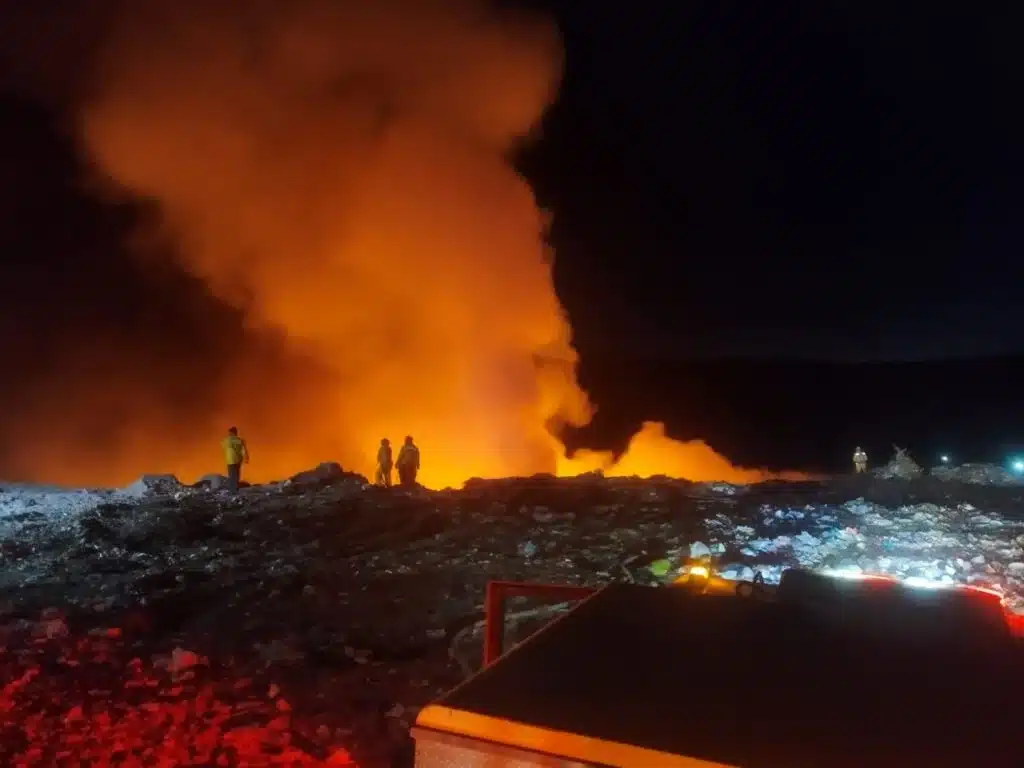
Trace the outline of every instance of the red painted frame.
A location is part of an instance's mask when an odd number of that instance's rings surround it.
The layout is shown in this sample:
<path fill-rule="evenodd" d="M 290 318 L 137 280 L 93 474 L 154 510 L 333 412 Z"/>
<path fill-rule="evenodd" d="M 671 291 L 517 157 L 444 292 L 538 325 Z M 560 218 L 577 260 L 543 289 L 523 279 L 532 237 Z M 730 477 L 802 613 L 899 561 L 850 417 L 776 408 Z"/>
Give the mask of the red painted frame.
<path fill-rule="evenodd" d="M 485 602 L 485 627 L 483 653 L 483 667 L 489 666 L 503 654 L 505 623 L 505 602 L 507 598 L 519 596 L 534 597 L 551 603 L 581 600 L 595 593 L 598 588 L 575 586 L 507 581 L 491 581 L 487 583 Z"/>

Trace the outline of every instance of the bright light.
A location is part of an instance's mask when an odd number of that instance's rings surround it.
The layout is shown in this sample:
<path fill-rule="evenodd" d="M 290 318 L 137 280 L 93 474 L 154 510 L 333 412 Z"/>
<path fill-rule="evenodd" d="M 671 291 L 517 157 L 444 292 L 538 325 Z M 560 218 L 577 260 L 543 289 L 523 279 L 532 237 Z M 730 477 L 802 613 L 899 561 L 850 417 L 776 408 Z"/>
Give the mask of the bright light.
<path fill-rule="evenodd" d="M 940 458 L 941 462 L 946 463 L 950 462 L 949 461 L 949 456 L 947 455 L 942 455 Z"/>
<path fill-rule="evenodd" d="M 849 568 L 843 569 L 828 569 L 821 571 L 821 574 L 829 577 L 855 581 L 878 581 L 893 582 L 894 578 L 884 575 L 870 574 Z"/>
<path fill-rule="evenodd" d="M 689 569 L 689 575 L 698 577 L 703 578 L 710 578 L 710 573 L 709 569 L 703 566 L 694 566 Z"/>
<path fill-rule="evenodd" d="M 820 571 L 821 575 L 856 581 L 882 581 L 901 584 L 908 587 L 921 589 L 938 590 L 958 590 L 975 592 L 996 597 L 1005 605 L 1007 598 L 1004 592 L 997 585 L 989 586 L 970 584 L 958 584 L 948 577 L 943 577 L 946 581 L 937 581 L 919 577 L 907 577 L 902 579 L 890 576 L 864 573 L 853 568 L 844 569 L 827 569 Z"/>
<path fill-rule="evenodd" d="M 827 569 L 822 571 L 822 574 L 834 578 L 855 579 L 859 579 L 863 578 L 863 573 L 858 571 L 834 569 Z"/>
<path fill-rule="evenodd" d="M 822 574 L 830 577 L 854 580 L 862 580 L 870 577 L 865 574 L 861 571 L 848 568 L 844 568 L 842 569 L 827 569 L 822 571 Z"/>
<path fill-rule="evenodd" d="M 1012 466 L 1013 470 L 1019 473 L 1024 471 L 1024 460 L 1018 460 L 1013 461 Z"/>
<path fill-rule="evenodd" d="M 906 577 L 902 583 L 910 587 L 928 589 L 945 589 L 953 585 L 950 583 L 944 583 L 919 577 Z"/>

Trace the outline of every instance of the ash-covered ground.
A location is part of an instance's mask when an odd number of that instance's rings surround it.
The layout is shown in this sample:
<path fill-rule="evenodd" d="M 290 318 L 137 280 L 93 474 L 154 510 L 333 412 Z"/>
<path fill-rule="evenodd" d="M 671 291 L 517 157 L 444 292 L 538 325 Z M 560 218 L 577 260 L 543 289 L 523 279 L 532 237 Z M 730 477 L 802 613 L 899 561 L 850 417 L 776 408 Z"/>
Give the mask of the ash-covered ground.
<path fill-rule="evenodd" d="M 456 683 L 478 665 L 484 587 L 491 578 L 592 585 L 618 580 L 655 583 L 672 577 L 657 565 L 711 552 L 725 577 L 776 580 L 784 567 L 850 568 L 961 583 L 979 581 L 1000 586 L 1024 610 L 1024 488 L 978 474 L 895 478 L 884 472 L 813 483 L 772 483 L 743 487 L 661 479 L 547 478 L 471 482 L 462 490 L 408 492 L 368 486 L 364 478 L 327 464 L 283 483 L 245 488 L 235 497 L 215 489 L 217 478 L 189 488 L 169 478 L 149 478 L 121 491 L 73 491 L 7 486 L 0 493 L 0 656 L 1 764 L 15 766 L 87 765 L 395 765 L 409 759 L 408 727 L 422 705 Z M 511 639 L 523 636 L 559 610 L 524 603 L 509 606 L 519 620 Z"/>

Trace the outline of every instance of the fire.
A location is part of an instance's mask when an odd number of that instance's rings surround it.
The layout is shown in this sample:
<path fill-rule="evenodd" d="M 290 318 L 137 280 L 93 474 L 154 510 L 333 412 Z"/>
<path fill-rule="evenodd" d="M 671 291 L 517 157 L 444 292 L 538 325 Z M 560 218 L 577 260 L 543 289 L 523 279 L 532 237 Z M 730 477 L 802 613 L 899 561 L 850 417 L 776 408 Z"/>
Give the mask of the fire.
<path fill-rule="evenodd" d="M 567 459 L 557 429 L 589 422 L 594 408 L 577 382 L 571 328 L 554 289 L 545 215 L 507 157 L 534 130 L 558 91 L 563 57 L 556 29 L 544 19 L 501 11 L 483 0 L 329 0 L 192 2 L 168 0 L 125 4 L 111 26 L 80 116 L 80 136 L 96 168 L 119 188 L 158 202 L 162 214 L 161 239 L 172 244 L 180 264 L 222 300 L 244 312 L 253 334 L 278 334 L 296 359 L 289 377 L 268 376 L 238 360 L 218 388 L 217 414 L 200 422 L 179 411 L 157 415 L 143 403 L 113 453 L 99 451 L 64 462 L 92 480 L 125 481 L 143 471 L 172 471 L 187 479 L 220 469 L 217 442 L 228 425 L 237 424 L 253 451 L 249 480 L 276 479 L 329 458 L 369 476 L 379 441 L 413 435 L 423 451 L 422 482 L 429 487 L 457 486 L 467 479 L 551 472 L 566 476 L 600 468 L 611 474 L 664 475 L 745 482 L 763 478 L 761 471 L 738 469 L 701 442 L 675 443 L 658 424 L 646 424 L 617 463 L 608 453 L 584 452 Z M 53 472 L 52 443 L 38 457 Z M 153 440 L 157 427 L 174 436 Z"/>

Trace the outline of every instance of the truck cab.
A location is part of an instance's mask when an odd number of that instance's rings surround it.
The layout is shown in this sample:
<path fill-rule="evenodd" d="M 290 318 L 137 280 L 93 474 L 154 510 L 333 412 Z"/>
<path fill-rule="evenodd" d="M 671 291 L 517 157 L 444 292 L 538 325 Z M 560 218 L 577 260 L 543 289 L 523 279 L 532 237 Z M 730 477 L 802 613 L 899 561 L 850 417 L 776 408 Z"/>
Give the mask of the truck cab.
<path fill-rule="evenodd" d="M 718 580 L 706 567 L 696 565 L 668 589 L 616 583 L 600 589 L 421 712 L 414 729 L 417 768 L 466 767 L 617 766 L 624 768 L 735 766 L 774 768 L 853 766 L 1019 765 L 1019 702 L 1024 689 L 1024 647 L 997 591 L 916 583 L 880 576 L 786 571 L 778 585 Z"/>

